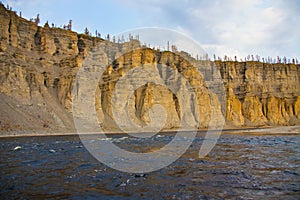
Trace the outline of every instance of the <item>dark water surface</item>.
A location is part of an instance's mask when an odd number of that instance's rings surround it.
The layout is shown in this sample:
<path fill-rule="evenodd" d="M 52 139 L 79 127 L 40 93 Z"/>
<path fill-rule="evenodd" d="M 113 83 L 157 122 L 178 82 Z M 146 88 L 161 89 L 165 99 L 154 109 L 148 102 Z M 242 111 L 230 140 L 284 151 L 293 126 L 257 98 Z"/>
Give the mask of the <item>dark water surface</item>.
<path fill-rule="evenodd" d="M 78 136 L 55 136 L 7 138 L 0 138 L 0 185 L 1 189 L 0 194 L 1 199 L 42 199 L 46 198 L 59 199 L 300 199 L 300 135 L 294 134 L 268 135 L 234 134 L 222 134 L 217 144 L 207 157 L 203 159 L 198 158 L 199 149 L 203 140 L 203 134 L 199 133 L 192 145 L 180 159 L 167 167 L 155 172 L 144 174 L 129 174 L 112 169 L 99 162 L 85 149 Z M 172 139 L 173 134 L 159 134 L 147 140 L 127 137 L 123 135 L 114 135 L 112 140 L 116 144 L 125 149 L 131 148 L 132 151 L 141 152 L 160 148 Z M 12 150 L 17 146 L 22 146 L 20 150 Z"/>

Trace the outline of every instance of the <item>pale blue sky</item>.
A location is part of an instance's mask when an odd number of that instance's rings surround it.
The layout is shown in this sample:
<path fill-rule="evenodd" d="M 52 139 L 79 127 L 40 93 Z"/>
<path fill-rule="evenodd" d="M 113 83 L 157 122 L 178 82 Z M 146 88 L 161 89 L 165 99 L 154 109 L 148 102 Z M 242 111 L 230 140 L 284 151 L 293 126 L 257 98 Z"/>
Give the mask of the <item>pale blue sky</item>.
<path fill-rule="evenodd" d="M 69 19 L 73 19 L 73 30 L 79 32 L 83 32 L 86 26 L 94 34 L 96 28 L 103 35 L 109 34 L 113 35 L 136 28 L 145 27 L 160 27 L 175 30 L 184 33 L 198 42 L 211 55 L 214 53 L 220 56 L 226 55 L 244 57 L 249 54 L 258 54 L 262 56 L 280 56 L 297 57 L 300 61 L 300 11 L 300 1 L 296 0 L 186 0 L 112 0 L 108 1 L 94 0 L 85 1 L 75 0 L 2 0 L 3 4 L 10 4 L 18 13 L 21 9 L 23 17 L 28 19 L 34 17 L 39 13 L 43 25 L 47 19 L 51 25 L 52 22 L 59 26 L 68 23 Z"/>

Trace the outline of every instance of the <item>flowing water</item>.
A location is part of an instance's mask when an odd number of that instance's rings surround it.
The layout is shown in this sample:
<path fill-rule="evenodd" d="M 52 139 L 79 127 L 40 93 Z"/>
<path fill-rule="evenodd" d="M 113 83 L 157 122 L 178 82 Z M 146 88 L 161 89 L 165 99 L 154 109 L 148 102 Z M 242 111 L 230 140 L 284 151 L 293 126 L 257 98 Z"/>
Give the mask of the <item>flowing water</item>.
<path fill-rule="evenodd" d="M 213 150 L 203 159 L 198 158 L 199 149 L 203 140 L 203 133 L 198 133 L 197 137 L 184 155 L 169 166 L 155 172 L 143 174 L 132 174 L 118 171 L 110 168 L 96 160 L 85 148 L 78 136 L 57 136 L 0 138 L 0 184 L 1 188 L 0 199 L 38 199 L 42 198 L 59 199 L 300 199 L 300 134 L 254 134 L 230 133 L 222 134 Z M 123 148 L 138 152 L 149 151 L 160 148 L 171 140 L 174 135 L 170 133 L 166 134 L 162 133 L 146 140 L 120 135 L 111 136 L 115 144 Z M 13 150 L 17 145 L 22 148 Z"/>

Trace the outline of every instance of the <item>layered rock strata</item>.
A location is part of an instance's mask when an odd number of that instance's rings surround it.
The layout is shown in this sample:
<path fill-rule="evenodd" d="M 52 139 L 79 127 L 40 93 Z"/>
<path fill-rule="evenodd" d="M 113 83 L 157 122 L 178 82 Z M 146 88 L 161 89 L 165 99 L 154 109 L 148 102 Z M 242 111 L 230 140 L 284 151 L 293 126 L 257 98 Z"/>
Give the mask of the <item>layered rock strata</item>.
<path fill-rule="evenodd" d="M 300 124 L 300 66 L 293 64 L 272 64 L 257 62 L 245 62 L 197 61 L 183 53 L 162 52 L 141 46 L 139 41 L 134 40 L 120 44 L 58 28 L 51 28 L 47 25 L 42 27 L 17 16 L 13 11 L 7 11 L 1 4 L 0 9 L 0 82 L 1 111 L 0 126 L 2 132 L 14 132 L 18 131 L 31 132 L 75 132 L 72 112 L 74 89 L 81 89 L 76 83 L 76 75 L 82 68 L 86 60 L 96 47 L 102 46 L 100 62 L 105 64 L 106 68 L 100 79 L 96 91 L 95 106 L 99 123 L 108 130 L 118 129 L 118 125 L 115 120 L 116 113 L 121 113 L 125 108 L 133 123 L 140 127 L 146 127 L 151 124 L 151 120 L 164 120 L 162 128 L 166 129 L 179 128 L 183 123 L 199 129 L 207 127 L 212 123 L 217 126 L 222 124 L 224 118 L 228 126 L 238 127 L 245 126 L 286 125 Z M 151 115 L 152 107 L 157 104 L 161 105 L 167 118 L 162 119 L 156 114 Z M 133 88 L 137 83 L 141 83 L 128 98 L 128 89 Z M 127 75 L 135 71 L 139 72 L 139 77 L 131 76 L 134 80 L 129 79 Z M 151 73 L 151 81 L 145 82 L 149 77 Z M 119 101 L 128 104 L 115 104 Z"/>

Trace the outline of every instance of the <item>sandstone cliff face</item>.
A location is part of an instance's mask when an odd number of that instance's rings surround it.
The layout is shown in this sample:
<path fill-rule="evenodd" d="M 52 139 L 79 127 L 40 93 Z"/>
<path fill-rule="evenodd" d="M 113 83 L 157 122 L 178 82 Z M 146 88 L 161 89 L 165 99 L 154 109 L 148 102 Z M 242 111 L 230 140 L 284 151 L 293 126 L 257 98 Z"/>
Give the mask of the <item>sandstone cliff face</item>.
<path fill-rule="evenodd" d="M 1 31 L 0 42 L 0 68 L 0 88 L 2 102 L 1 111 L 6 114 L 1 116 L 1 130 L 6 131 L 24 131 L 33 132 L 37 131 L 54 132 L 69 131 L 74 129 L 73 122 L 70 114 L 66 110 L 68 92 L 65 91 L 69 81 L 70 74 L 72 74 L 72 70 L 67 69 L 66 66 L 78 67 L 80 56 L 77 46 L 78 36 L 76 33 L 63 31 L 59 29 L 53 29 L 38 27 L 33 23 L 18 17 L 14 12 L 8 11 L 1 5 L 0 8 L 0 27 Z M 60 105 L 58 99 L 62 100 Z M 67 64 L 72 62 L 72 65 Z"/>
<path fill-rule="evenodd" d="M 227 119 L 231 119 L 235 116 L 238 116 L 234 123 L 237 124 L 242 124 L 240 119 L 243 117 L 246 125 L 258 126 L 263 125 L 289 125 L 299 123 L 298 109 L 300 90 L 300 69 L 299 65 L 291 64 L 272 64 L 256 62 L 216 62 L 217 67 L 220 69 L 225 87 L 229 90 L 227 100 L 234 99 L 236 103 L 233 103 L 237 106 L 230 106 L 232 101 L 229 102 L 227 112 Z"/>
<path fill-rule="evenodd" d="M 121 98 L 125 97 L 126 89 L 134 85 L 124 77 L 130 72 L 142 68 L 146 69 L 136 81 L 141 81 L 142 85 L 135 90 L 129 101 L 128 112 L 134 122 L 142 127 L 147 126 L 151 121 L 150 112 L 153 105 L 158 104 L 162 105 L 167 115 L 163 128 L 167 129 L 179 127 L 181 123 L 188 123 L 198 128 L 208 127 L 210 122 L 221 123 L 224 117 L 228 125 L 238 126 L 283 125 L 298 124 L 300 119 L 300 65 L 286 64 L 265 64 L 257 62 L 219 62 L 204 64 L 199 61 L 169 52 L 161 52 L 141 47 L 138 41 L 132 41 L 121 44 L 117 44 L 62 29 L 37 26 L 0 6 L 0 84 L 1 110 L 0 125 L 2 131 L 18 131 L 23 130 L 31 132 L 56 132 L 75 131 L 72 116 L 72 92 L 75 86 L 76 73 L 81 69 L 85 59 L 96 45 L 103 44 L 102 61 L 108 66 L 97 87 L 95 103 L 99 121 L 102 126 L 108 129 L 115 129 L 113 108 L 121 112 L 125 107 L 114 105 L 114 94 Z M 144 83 L 149 77 L 148 69 L 152 69 L 154 82 Z M 224 82 L 226 98 L 222 97 L 220 87 Z M 188 87 L 182 89 L 177 86 L 191 86 L 193 92 L 188 91 Z M 178 96 L 185 97 L 181 100 Z M 181 110 L 191 111 L 186 113 Z"/>
<path fill-rule="evenodd" d="M 105 74 L 99 87 L 101 92 L 102 102 L 101 106 L 102 110 L 105 114 L 104 120 L 104 126 L 113 119 L 113 113 L 112 108 L 117 109 L 117 112 L 126 109 L 125 105 L 112 106 L 107 106 L 116 100 L 126 101 L 126 95 L 128 88 L 132 88 L 135 84 L 141 83 L 141 87 L 137 88 L 132 97 L 133 104 L 128 111 L 136 123 L 143 127 L 150 123 L 154 118 L 150 119 L 149 112 L 152 106 L 159 103 L 165 110 L 167 117 L 163 128 L 168 129 L 181 127 L 181 123 L 190 124 L 190 127 L 199 128 L 204 128 L 209 126 L 212 120 L 216 126 L 221 124 L 224 118 L 221 112 L 221 106 L 218 97 L 208 89 L 203 78 L 198 69 L 185 59 L 180 56 L 170 52 L 159 52 L 149 49 L 136 49 L 118 57 L 108 69 Z M 120 79 L 133 70 L 138 70 L 138 76 L 133 75 L 124 79 L 120 83 Z M 113 99 L 112 96 L 116 89 L 116 83 L 121 87 L 117 91 L 118 95 L 118 99 Z M 217 108 L 213 114 L 212 112 L 213 108 Z M 193 92 L 188 91 L 190 86 Z M 145 83 L 145 80 L 149 80 L 151 82 Z M 184 112 L 187 110 L 191 112 Z"/>

